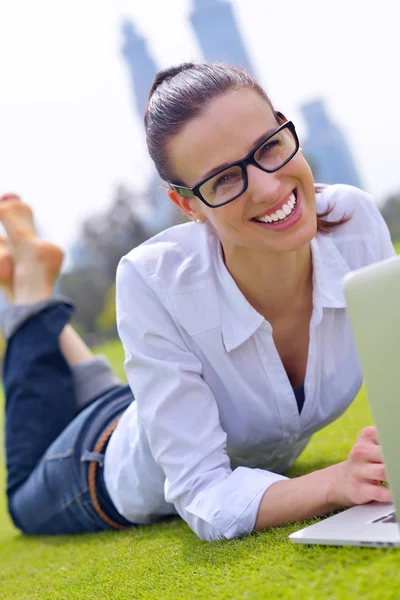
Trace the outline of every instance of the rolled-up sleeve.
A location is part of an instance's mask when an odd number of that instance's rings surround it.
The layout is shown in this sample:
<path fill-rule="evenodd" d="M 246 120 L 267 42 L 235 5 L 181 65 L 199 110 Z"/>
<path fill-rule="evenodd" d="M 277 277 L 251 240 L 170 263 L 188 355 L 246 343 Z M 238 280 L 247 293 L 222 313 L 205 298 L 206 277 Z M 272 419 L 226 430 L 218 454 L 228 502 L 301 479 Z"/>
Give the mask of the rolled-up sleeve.
<path fill-rule="evenodd" d="M 217 403 L 210 388 L 202 378 L 202 363 L 188 348 L 168 309 L 168 296 L 161 291 L 152 289 L 128 258 L 123 258 L 117 270 L 117 325 L 126 355 L 125 367 L 128 380 L 136 399 L 139 423 L 145 430 L 153 457 L 165 474 L 165 500 L 174 504 L 179 514 L 202 540 L 235 537 L 252 532 L 261 500 L 268 486 L 286 477 L 263 470 L 240 467 L 232 471 L 226 449 L 227 437 L 220 424 Z"/>

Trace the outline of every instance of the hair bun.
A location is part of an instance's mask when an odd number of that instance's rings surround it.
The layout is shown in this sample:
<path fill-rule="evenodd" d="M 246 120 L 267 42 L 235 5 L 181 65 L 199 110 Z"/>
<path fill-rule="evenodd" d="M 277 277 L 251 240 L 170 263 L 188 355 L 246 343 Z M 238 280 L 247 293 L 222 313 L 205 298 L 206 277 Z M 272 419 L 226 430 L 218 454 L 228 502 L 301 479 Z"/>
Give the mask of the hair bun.
<path fill-rule="evenodd" d="M 183 71 L 188 70 L 196 66 L 195 63 L 190 62 L 186 62 L 179 65 L 170 67 L 166 69 L 159 71 L 156 76 L 152 85 L 149 95 L 149 100 L 153 94 L 158 87 L 167 79 L 171 79 Z"/>

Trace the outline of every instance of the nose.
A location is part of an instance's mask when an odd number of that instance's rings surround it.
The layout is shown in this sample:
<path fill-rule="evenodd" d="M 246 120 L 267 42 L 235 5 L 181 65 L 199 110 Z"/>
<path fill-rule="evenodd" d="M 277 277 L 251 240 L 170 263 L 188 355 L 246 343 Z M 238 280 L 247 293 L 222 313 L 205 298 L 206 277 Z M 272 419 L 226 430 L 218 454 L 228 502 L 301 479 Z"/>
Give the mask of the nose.
<path fill-rule="evenodd" d="M 253 202 L 257 203 L 274 202 L 280 198 L 282 187 L 282 181 L 278 171 L 272 173 L 268 173 L 258 168 L 254 165 L 248 165 L 247 169 L 248 185 L 248 191 L 250 192 Z"/>

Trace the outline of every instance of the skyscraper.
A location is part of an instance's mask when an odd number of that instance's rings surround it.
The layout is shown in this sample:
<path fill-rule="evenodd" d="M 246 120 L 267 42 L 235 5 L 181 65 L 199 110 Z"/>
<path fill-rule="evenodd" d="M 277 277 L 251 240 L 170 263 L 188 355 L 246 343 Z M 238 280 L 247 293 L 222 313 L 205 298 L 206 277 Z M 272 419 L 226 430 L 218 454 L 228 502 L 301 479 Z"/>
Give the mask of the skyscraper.
<path fill-rule="evenodd" d="M 305 155 L 312 169 L 316 181 L 329 184 L 342 183 L 361 187 L 361 183 L 350 148 L 343 134 L 337 125 L 332 122 L 327 112 L 325 104 L 322 98 L 314 101 L 303 104 L 301 108 L 308 130 L 308 135 L 304 144 Z"/>
<path fill-rule="evenodd" d="M 230 3 L 223 0 L 193 0 L 194 9 L 190 16 L 190 20 L 197 37 L 200 46 L 205 59 L 210 62 L 216 61 L 221 62 L 227 62 L 245 68 L 249 73 L 254 73 L 254 71 L 249 58 Z"/>
<path fill-rule="evenodd" d="M 153 59 L 148 50 L 146 40 L 139 35 L 131 21 L 125 20 L 121 26 L 123 41 L 121 52 L 129 71 L 136 107 L 140 117 L 143 118 L 150 89 L 158 69 Z"/>
<path fill-rule="evenodd" d="M 145 39 L 139 35 L 131 21 L 125 20 L 121 26 L 123 41 L 121 52 L 129 71 L 136 109 L 140 119 L 143 121 L 149 93 L 158 69 L 148 49 Z M 165 189 L 154 167 L 150 177 L 148 192 L 151 204 L 149 215 L 143 219 L 146 229 L 152 234 L 172 224 L 176 213 L 172 204 L 167 197 Z"/>

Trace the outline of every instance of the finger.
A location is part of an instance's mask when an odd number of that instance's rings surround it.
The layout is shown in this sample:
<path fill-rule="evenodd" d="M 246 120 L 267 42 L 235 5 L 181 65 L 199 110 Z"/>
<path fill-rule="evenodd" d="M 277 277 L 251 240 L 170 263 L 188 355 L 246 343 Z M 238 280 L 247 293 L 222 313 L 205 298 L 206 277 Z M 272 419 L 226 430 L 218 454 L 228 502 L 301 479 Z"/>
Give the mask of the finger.
<path fill-rule="evenodd" d="M 358 463 L 364 463 L 368 462 L 375 463 L 383 463 L 383 456 L 381 446 L 377 445 L 373 443 L 364 441 L 360 443 L 356 443 L 353 447 L 350 452 L 349 458 L 351 459 L 351 462 Z"/>
<path fill-rule="evenodd" d="M 370 426 L 363 428 L 358 438 L 358 441 L 367 441 L 371 442 L 375 444 L 379 444 L 376 427 L 374 426 Z"/>
<path fill-rule="evenodd" d="M 372 501 L 391 503 L 393 502 L 392 494 L 389 488 L 371 484 L 367 489 L 368 494 Z"/>
<path fill-rule="evenodd" d="M 359 469 L 357 471 L 357 477 L 366 480 L 380 482 L 387 482 L 387 477 L 386 470 L 384 465 L 380 463 L 365 463 L 360 465 Z"/>
<path fill-rule="evenodd" d="M 371 444 L 367 446 L 366 451 L 366 459 L 372 463 L 384 463 L 382 450 L 381 446 Z"/>

